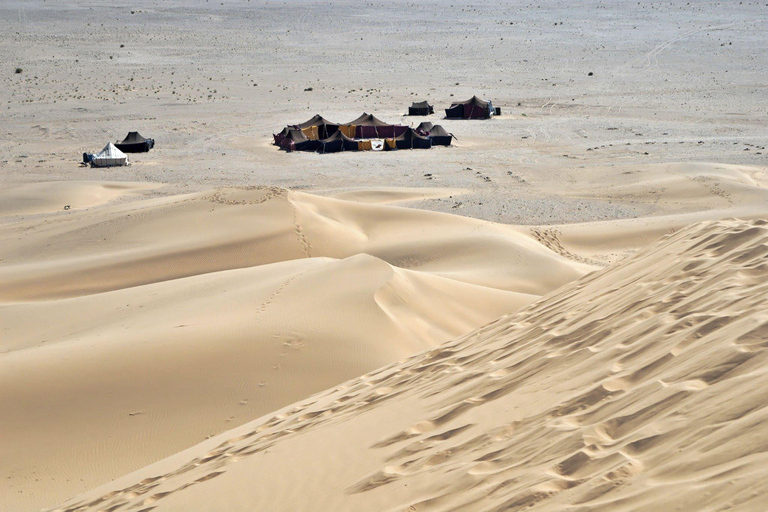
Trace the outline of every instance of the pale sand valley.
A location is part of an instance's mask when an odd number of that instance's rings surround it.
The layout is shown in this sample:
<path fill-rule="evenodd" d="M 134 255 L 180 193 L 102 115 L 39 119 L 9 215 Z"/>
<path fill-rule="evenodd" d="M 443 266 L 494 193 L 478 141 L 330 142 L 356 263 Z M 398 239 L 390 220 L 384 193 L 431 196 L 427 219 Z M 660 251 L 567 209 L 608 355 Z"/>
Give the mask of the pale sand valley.
<path fill-rule="evenodd" d="M 765 510 L 768 506 L 768 34 L 768 3 L 719 1 L 367 2 L 8 0 L 0 3 L 0 465 L 0 511 L 536 511 Z M 403 151 L 286 152 L 273 145 L 273 133 L 318 114 L 344 124 L 365 112 L 402 126 L 431 121 L 457 136 L 450 147 Z M 129 154 L 131 166 L 98 168 L 81 165 L 82 156 L 137 130 L 157 143 L 149 153 Z M 444 119 L 444 109 L 473 95 L 492 100 L 502 114 L 486 120 Z M 406 116 L 409 104 L 426 99 L 436 108 L 427 118 Z"/>

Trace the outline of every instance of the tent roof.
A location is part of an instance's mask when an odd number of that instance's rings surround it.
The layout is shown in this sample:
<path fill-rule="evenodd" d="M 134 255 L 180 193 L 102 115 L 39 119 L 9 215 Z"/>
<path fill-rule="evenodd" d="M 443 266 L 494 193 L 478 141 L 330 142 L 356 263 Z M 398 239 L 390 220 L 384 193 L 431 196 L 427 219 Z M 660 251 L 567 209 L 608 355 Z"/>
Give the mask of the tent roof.
<path fill-rule="evenodd" d="M 94 154 L 94 158 L 127 158 L 126 154 L 121 151 L 113 144 L 110 141 L 100 152 L 95 155 Z"/>
<path fill-rule="evenodd" d="M 132 144 L 146 142 L 146 139 L 137 132 L 129 132 L 123 141 L 120 142 L 123 144 Z"/>
<path fill-rule="evenodd" d="M 428 102 L 427 101 L 424 101 L 420 102 L 414 102 L 411 107 L 414 108 L 429 108 L 430 106 Z"/>
<path fill-rule="evenodd" d="M 325 143 L 337 140 L 349 141 L 353 141 L 355 140 L 345 135 L 344 135 L 340 130 L 335 132 L 330 136 L 325 139 L 323 139 L 320 141 Z"/>
<path fill-rule="evenodd" d="M 279 132 L 275 135 L 281 135 L 286 136 L 292 128 L 288 127 L 283 128 L 280 132 Z"/>
<path fill-rule="evenodd" d="M 309 140 L 303 132 L 299 129 L 289 129 L 288 133 L 286 134 L 285 138 L 290 140 L 294 142 L 304 142 Z"/>
<path fill-rule="evenodd" d="M 441 125 L 435 125 L 429 130 L 427 130 L 430 136 L 450 136 L 451 134 L 446 131 Z"/>
<path fill-rule="evenodd" d="M 474 96 L 468 100 L 462 101 L 457 101 L 452 103 L 452 106 L 457 105 L 469 105 L 469 104 L 485 108 L 489 106 L 489 102 L 481 99 L 476 96 Z"/>
<path fill-rule="evenodd" d="M 419 126 L 415 129 L 427 132 L 429 132 L 433 127 L 434 126 L 432 122 L 423 122 L 419 124 Z"/>
<path fill-rule="evenodd" d="M 315 126 L 319 126 L 325 124 L 336 125 L 338 124 L 327 120 L 320 115 L 318 113 L 310 119 L 302 123 L 294 125 L 301 129 L 310 127 Z"/>
<path fill-rule="evenodd" d="M 392 124 L 383 121 L 377 118 L 372 114 L 364 113 L 356 119 L 347 123 L 347 125 L 366 126 L 392 126 Z"/>
<path fill-rule="evenodd" d="M 403 134 L 394 138 L 397 140 L 404 140 L 421 139 L 426 140 L 427 138 L 415 132 L 412 128 L 408 127 Z"/>

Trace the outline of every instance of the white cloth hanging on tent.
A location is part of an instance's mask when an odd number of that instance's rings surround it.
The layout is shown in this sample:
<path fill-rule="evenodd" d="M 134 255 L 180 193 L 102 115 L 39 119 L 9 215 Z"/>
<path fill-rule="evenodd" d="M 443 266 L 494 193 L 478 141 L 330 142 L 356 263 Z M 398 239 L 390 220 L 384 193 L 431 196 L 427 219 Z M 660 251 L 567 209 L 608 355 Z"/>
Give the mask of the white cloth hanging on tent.
<path fill-rule="evenodd" d="M 380 151 L 383 150 L 384 146 L 384 140 L 382 139 L 371 139 L 371 144 L 372 150 L 376 151 Z"/>
<path fill-rule="evenodd" d="M 128 160 L 127 155 L 118 149 L 115 145 L 110 142 L 104 147 L 102 151 L 94 155 L 93 156 L 91 162 L 93 166 L 98 167 L 121 166 L 128 165 Z"/>

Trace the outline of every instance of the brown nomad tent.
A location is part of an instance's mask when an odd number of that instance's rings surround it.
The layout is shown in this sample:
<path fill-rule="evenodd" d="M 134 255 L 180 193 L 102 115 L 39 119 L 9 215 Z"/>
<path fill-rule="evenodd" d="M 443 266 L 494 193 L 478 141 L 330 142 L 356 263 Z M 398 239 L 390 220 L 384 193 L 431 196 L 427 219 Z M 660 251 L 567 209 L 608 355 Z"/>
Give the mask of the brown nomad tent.
<path fill-rule="evenodd" d="M 393 138 L 403 134 L 406 130 L 407 126 L 389 124 L 383 121 L 371 114 L 363 113 L 362 115 L 346 124 L 351 125 L 356 127 L 355 132 L 355 138 L 359 139 L 376 138 Z"/>
<path fill-rule="evenodd" d="M 409 116 L 424 116 L 429 115 L 434 113 L 434 109 L 432 105 L 429 105 L 427 101 L 421 102 L 414 102 L 409 109 Z"/>
<path fill-rule="evenodd" d="M 132 153 L 147 152 L 154 147 L 154 139 L 146 139 L 137 132 L 129 132 L 125 139 L 115 143 L 116 147 L 123 152 L 128 153 Z"/>
<path fill-rule="evenodd" d="M 416 131 L 409 127 L 407 127 L 406 131 L 398 137 L 395 137 L 395 145 L 397 149 L 428 149 L 432 147 L 432 142 L 428 137 L 420 135 Z"/>
<path fill-rule="evenodd" d="M 458 102 L 454 102 L 451 107 L 445 110 L 446 114 L 446 118 L 477 119 L 489 119 L 495 112 L 491 102 L 482 100 L 476 96 L 474 96 L 466 101 Z"/>
<path fill-rule="evenodd" d="M 453 134 L 449 133 L 440 125 L 434 125 L 430 122 L 422 122 L 415 130 L 418 134 L 426 136 L 432 141 L 432 145 L 450 146 L 451 142 L 454 137 Z"/>
<path fill-rule="evenodd" d="M 302 129 L 314 126 L 327 125 L 333 125 L 338 126 L 338 123 L 331 122 L 320 115 L 316 113 L 316 115 L 309 119 L 309 120 L 294 126 Z"/>

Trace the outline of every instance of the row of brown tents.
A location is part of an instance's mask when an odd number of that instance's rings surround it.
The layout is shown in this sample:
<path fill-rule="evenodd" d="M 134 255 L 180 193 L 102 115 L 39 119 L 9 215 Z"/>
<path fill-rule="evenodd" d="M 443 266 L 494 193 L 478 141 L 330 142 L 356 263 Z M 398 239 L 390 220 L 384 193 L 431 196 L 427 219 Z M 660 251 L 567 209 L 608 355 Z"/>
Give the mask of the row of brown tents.
<path fill-rule="evenodd" d="M 319 115 L 314 116 L 306 122 L 286 126 L 280 133 L 273 134 L 274 144 L 288 151 L 310 151 L 322 153 L 333 153 L 343 151 L 416 149 L 428 149 L 435 145 L 450 145 L 453 135 L 445 131 L 441 126 L 430 123 L 423 123 L 415 129 L 407 126 L 386 123 L 371 114 L 364 113 L 359 117 L 347 123 L 334 123 Z"/>
<path fill-rule="evenodd" d="M 483 100 L 474 95 L 473 97 L 465 101 L 460 101 L 452 103 L 450 107 L 445 110 L 446 114 L 446 118 L 465 119 L 487 119 L 494 115 L 501 115 L 501 109 L 493 107 L 492 102 Z M 426 116 L 434 113 L 434 107 L 424 100 L 423 102 L 414 102 L 409 109 L 408 115 L 415 116 Z"/>

